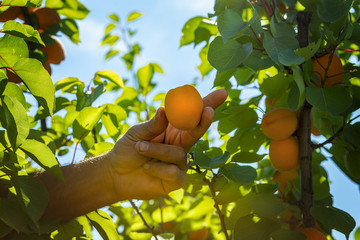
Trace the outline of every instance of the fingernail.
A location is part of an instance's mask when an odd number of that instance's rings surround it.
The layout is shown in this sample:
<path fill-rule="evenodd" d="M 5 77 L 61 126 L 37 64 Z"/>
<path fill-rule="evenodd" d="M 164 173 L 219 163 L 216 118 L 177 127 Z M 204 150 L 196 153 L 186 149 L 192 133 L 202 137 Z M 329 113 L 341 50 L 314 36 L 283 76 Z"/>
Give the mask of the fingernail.
<path fill-rule="evenodd" d="M 139 148 L 140 152 L 146 152 L 147 151 L 149 147 L 149 143 L 147 142 L 139 142 L 138 145 L 139 143 Z"/>

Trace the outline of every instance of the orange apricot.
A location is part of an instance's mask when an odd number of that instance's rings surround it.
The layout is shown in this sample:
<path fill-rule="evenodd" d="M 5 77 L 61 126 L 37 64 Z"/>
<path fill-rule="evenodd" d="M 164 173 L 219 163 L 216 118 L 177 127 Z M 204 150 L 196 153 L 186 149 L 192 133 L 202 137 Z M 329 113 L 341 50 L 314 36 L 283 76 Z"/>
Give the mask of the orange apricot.
<path fill-rule="evenodd" d="M 169 222 L 164 222 L 163 224 L 164 230 L 168 231 L 172 230 L 175 226 L 175 222 L 173 221 L 167 221 Z"/>
<path fill-rule="evenodd" d="M 53 38 L 54 40 L 54 44 L 50 45 L 47 45 L 47 46 L 40 49 L 42 51 L 47 55 L 47 59 L 48 63 L 54 64 L 58 64 L 65 59 L 65 54 L 64 49 L 60 41 L 55 38 Z"/>
<path fill-rule="evenodd" d="M 43 8 L 39 8 L 35 9 L 33 13 L 37 16 L 38 22 L 38 28 L 40 33 L 49 29 L 54 25 L 60 23 L 61 21 L 61 19 L 59 15 L 56 10 L 49 8 L 45 8 L 47 7 Z"/>
<path fill-rule="evenodd" d="M 320 82 L 318 82 L 312 81 L 319 87 L 328 87 L 332 85 L 339 84 L 341 83 L 343 79 L 344 71 L 340 58 L 335 54 L 333 54 L 329 53 L 321 57 L 313 59 L 313 71 L 316 76 L 320 79 Z M 331 58 L 331 62 L 329 66 L 329 64 Z"/>
<path fill-rule="evenodd" d="M 0 14 L 0 22 L 5 22 L 9 20 L 13 20 L 17 18 L 22 14 L 21 11 L 20 7 L 11 6 L 13 7 L 9 7 L 7 10 Z"/>
<path fill-rule="evenodd" d="M 327 239 L 323 233 L 322 233 L 318 230 L 314 228 L 302 228 L 298 230 L 305 234 L 307 238 L 305 239 L 308 240 L 325 240 Z"/>
<path fill-rule="evenodd" d="M 171 90 L 166 94 L 165 99 L 165 113 L 167 118 L 171 125 L 178 129 L 183 130 L 190 130 L 195 128 L 199 124 L 201 117 L 203 109 L 203 102 L 201 96 L 197 90 L 193 86 L 189 85 L 184 85 Z"/>
<path fill-rule="evenodd" d="M 272 178 L 274 183 L 280 183 L 279 190 L 279 192 L 284 193 L 284 191 L 287 185 L 292 185 L 292 181 L 297 177 L 298 177 L 298 172 L 295 170 L 291 170 L 293 171 L 289 171 L 279 172 L 280 171 L 275 172 L 275 173 Z"/>
<path fill-rule="evenodd" d="M 294 133 L 297 128 L 298 121 L 297 118 L 296 113 L 287 108 L 277 108 L 271 110 L 264 115 L 261 124 L 263 133 L 268 137 L 275 140 L 279 140 L 286 139 Z"/>
<path fill-rule="evenodd" d="M 17 83 L 21 83 L 22 81 L 20 77 L 16 74 L 10 71 L 7 71 L 7 77 L 9 82 Z"/>
<path fill-rule="evenodd" d="M 47 61 L 42 64 L 45 69 L 46 69 L 50 76 L 52 72 L 52 71 L 51 67 L 48 61 Z"/>
<path fill-rule="evenodd" d="M 296 137 L 292 136 L 282 140 L 271 140 L 270 142 L 269 153 L 269 157 L 272 164 L 274 168 L 281 172 L 294 170 L 295 169 L 299 166 L 299 150 L 298 141 Z"/>
<path fill-rule="evenodd" d="M 189 240 L 206 240 L 208 236 L 209 232 L 209 229 L 205 227 L 206 228 L 199 229 L 201 230 L 194 231 L 189 233 Z"/>

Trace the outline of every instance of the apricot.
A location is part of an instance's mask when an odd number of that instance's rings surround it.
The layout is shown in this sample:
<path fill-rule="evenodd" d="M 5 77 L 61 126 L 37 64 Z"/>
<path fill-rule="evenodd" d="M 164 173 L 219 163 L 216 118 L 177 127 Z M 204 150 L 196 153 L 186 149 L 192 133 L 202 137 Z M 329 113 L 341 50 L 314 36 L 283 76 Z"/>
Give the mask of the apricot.
<path fill-rule="evenodd" d="M 33 12 L 36 16 L 38 20 L 38 29 L 41 34 L 44 31 L 49 30 L 52 26 L 61 22 L 61 19 L 59 15 L 56 10 L 49 8 L 38 8 L 33 11 Z"/>
<path fill-rule="evenodd" d="M 317 230 L 318 229 L 312 228 L 302 228 L 298 230 L 305 234 L 307 238 L 305 239 L 308 240 L 325 240 L 327 239 L 324 234 Z"/>
<path fill-rule="evenodd" d="M 321 57 L 313 59 L 313 71 L 316 76 L 320 79 L 320 82 L 318 82 L 312 81 L 314 82 L 316 86 L 325 88 L 330 86 L 333 85 L 342 83 L 344 70 L 341 61 L 337 55 L 329 53 Z M 332 57 L 330 65 L 329 66 L 329 62 L 332 55 Z M 326 71 L 327 68 L 327 73 Z"/>
<path fill-rule="evenodd" d="M 289 171 L 279 172 L 280 171 L 275 172 L 275 173 L 272 178 L 274 183 L 280 183 L 279 189 L 278 187 L 279 192 L 284 193 L 284 191 L 287 185 L 292 185 L 292 180 L 294 180 L 297 176 L 298 178 L 298 172 L 295 170 L 291 170 L 293 171 Z"/>
<path fill-rule="evenodd" d="M 19 83 L 23 82 L 22 81 L 20 77 L 16 74 L 10 71 L 7 71 L 7 74 L 8 82 Z"/>
<path fill-rule="evenodd" d="M 173 221 L 167 221 L 169 222 L 164 222 L 163 224 L 164 230 L 168 231 L 172 230 L 175 226 L 175 222 Z"/>
<path fill-rule="evenodd" d="M 209 233 L 209 229 L 207 228 L 202 228 L 202 229 L 195 231 L 189 233 L 189 240 L 206 240 L 208 236 Z"/>
<path fill-rule="evenodd" d="M 50 76 L 52 72 L 52 71 L 51 67 L 49 63 L 50 62 L 45 61 L 47 62 L 45 62 L 42 64 L 45 69 L 46 69 Z"/>
<path fill-rule="evenodd" d="M 299 150 L 298 141 L 296 137 L 292 136 L 282 140 L 271 140 L 270 142 L 269 153 L 269 157 L 272 164 L 274 168 L 281 172 L 290 171 L 296 169 L 299 165 Z"/>
<path fill-rule="evenodd" d="M 5 22 L 9 20 L 13 20 L 19 17 L 22 13 L 20 7 L 15 7 L 9 7 L 7 10 L 0 14 L 0 22 Z"/>
<path fill-rule="evenodd" d="M 64 49 L 60 41 L 55 38 L 53 38 L 54 40 L 54 44 L 50 45 L 47 45 L 47 46 L 40 49 L 42 51 L 47 55 L 47 59 L 48 63 L 54 64 L 58 64 L 65 59 L 65 54 Z"/>
<path fill-rule="evenodd" d="M 280 140 L 285 139 L 292 135 L 295 131 L 297 129 L 298 121 L 296 113 L 287 108 L 277 108 L 271 110 L 264 115 L 261 124 L 263 133 L 268 137 L 275 140 Z"/>
<path fill-rule="evenodd" d="M 184 85 L 171 90 L 166 94 L 165 99 L 165 113 L 168 120 L 171 125 L 178 129 L 183 130 L 190 130 L 195 128 L 199 124 L 201 117 L 203 109 L 203 102 L 201 96 L 197 90 L 193 86 L 189 85 Z"/>

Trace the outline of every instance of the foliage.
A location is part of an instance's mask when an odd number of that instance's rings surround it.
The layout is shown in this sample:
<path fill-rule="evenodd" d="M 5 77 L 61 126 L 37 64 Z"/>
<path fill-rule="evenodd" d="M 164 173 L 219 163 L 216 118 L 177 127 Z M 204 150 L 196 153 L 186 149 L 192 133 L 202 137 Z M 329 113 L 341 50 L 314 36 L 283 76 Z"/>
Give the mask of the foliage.
<path fill-rule="evenodd" d="M 133 202 L 114 203 L 105 211 L 98 210 L 63 224 L 40 221 L 48 200 L 47 189 L 31 174 L 41 168 L 58 178 L 63 179 L 59 160 L 62 156 L 74 160 L 79 147 L 90 157 L 108 151 L 119 137 L 125 133 L 131 124 L 151 119 L 157 107 L 163 103 L 165 94 L 160 92 L 152 100 L 148 97 L 156 85 L 155 76 L 164 72 L 156 62 L 140 66 L 135 62 L 141 53 L 141 45 L 133 42 L 137 32 L 131 28 L 132 22 L 141 19 L 142 13 L 132 11 L 124 21 L 116 14 L 109 15 L 109 23 L 106 27 L 101 45 L 109 49 L 104 60 L 119 60 L 128 68 L 128 74 L 121 77 L 112 70 L 98 70 L 88 85 L 82 80 L 70 76 L 53 84 L 49 73 L 42 65 L 47 59 L 39 49 L 52 43 L 52 36 L 62 33 L 76 44 L 80 41 L 76 21 L 85 18 L 89 11 L 77 0 L 46 0 L 45 7 L 55 9 L 61 16 L 61 22 L 41 32 L 31 7 L 41 7 L 41 0 L 3 0 L 0 6 L 0 14 L 12 6 L 21 7 L 25 20 L 10 20 L 2 25 L 0 43 L 0 180 L 9 190 L 8 198 L 0 198 L 0 237 L 35 239 L 92 239 L 95 228 L 103 239 L 152 239 L 154 233 L 165 239 L 188 239 L 188 233 L 207 228 L 210 239 L 290 239 L 305 239 L 298 227 L 311 224 L 300 213 L 309 210 L 323 233 L 330 236 L 335 229 L 348 237 L 357 224 L 350 214 L 334 207 L 329 185 L 330 179 L 321 163 L 327 159 L 332 160 L 355 184 L 360 184 L 360 166 L 358 162 L 360 151 L 358 113 L 360 98 L 359 59 L 360 9 L 358 0 L 281 0 L 275 1 L 215 0 L 214 11 L 208 17 L 196 16 L 185 23 L 180 41 L 181 47 L 193 44 L 200 47 L 199 56 L 201 62 L 197 69 L 204 78 L 217 70 L 212 86 L 226 89 L 229 94 L 227 101 L 216 110 L 215 120 L 218 134 L 207 134 L 190 150 L 192 158 L 186 186 L 158 200 L 141 201 L 135 206 Z M 323 137 L 311 139 L 312 175 L 313 197 L 311 210 L 301 206 L 303 185 L 298 176 L 280 192 L 278 183 L 273 183 L 272 177 L 276 170 L 271 164 L 268 155 L 269 138 L 262 133 L 260 120 L 266 111 L 279 107 L 286 107 L 295 112 L 303 106 L 310 106 L 313 123 Z M 312 71 L 313 60 L 326 53 L 337 54 L 341 60 L 345 70 L 342 83 L 324 88 L 315 85 L 319 80 Z M 303 43 L 299 15 L 311 10 L 308 43 Z M 23 81 L 19 84 L 8 81 L 9 72 L 17 75 Z M 99 97 L 116 95 L 120 96 L 111 102 L 100 102 Z M 276 103 L 263 109 L 265 96 Z M 245 91 L 250 88 L 257 89 L 256 93 L 250 96 Z M 169 229 L 164 226 L 170 222 L 175 224 Z M 310 174 L 298 169 L 299 175 Z M 304 134 L 299 128 L 295 135 Z M 306 113 L 301 109 L 299 119 Z M 359 239 L 359 228 L 354 236 Z M 76 148 L 71 157 L 70 148 Z M 311 135 L 308 127 L 306 134 Z"/>

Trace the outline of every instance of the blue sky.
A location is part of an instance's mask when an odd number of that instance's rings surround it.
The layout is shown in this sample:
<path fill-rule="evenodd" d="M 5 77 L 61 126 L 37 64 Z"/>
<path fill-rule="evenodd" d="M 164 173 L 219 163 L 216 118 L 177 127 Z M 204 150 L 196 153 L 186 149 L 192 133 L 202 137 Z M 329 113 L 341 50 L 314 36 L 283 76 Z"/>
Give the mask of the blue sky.
<path fill-rule="evenodd" d="M 99 48 L 106 24 L 110 21 L 106 17 L 111 13 L 117 13 L 124 20 L 130 11 L 139 11 L 145 15 L 132 25 L 139 31 L 135 38 L 143 48 L 142 55 L 138 62 L 138 67 L 150 62 L 156 62 L 162 67 L 165 73 L 164 75 L 156 75 L 155 80 L 160 87 L 156 88 L 154 92 L 165 92 L 174 87 L 193 82 L 193 78 L 201 76 L 196 67 L 200 62 L 198 55 L 198 49 L 194 50 L 192 46 L 187 46 L 180 49 L 179 46 L 182 28 L 185 22 L 192 17 L 200 15 L 205 16 L 212 11 L 214 0 L 183 0 L 179 1 L 169 0 L 134 0 L 130 1 L 118 0 L 111 0 L 101 1 L 90 0 L 82 2 L 92 11 L 85 20 L 79 21 L 81 42 L 77 47 L 65 38 L 61 37 L 67 53 L 66 60 L 58 66 L 53 66 L 53 80 L 57 81 L 65 77 L 76 77 L 85 82 L 89 82 L 96 71 L 110 69 L 115 71 L 121 76 L 127 73 L 118 59 L 113 59 L 109 61 L 104 61 L 106 48 Z M 357 221 L 357 227 L 360 223 L 360 208 L 358 207 L 360 200 L 359 188 L 344 176 L 330 160 L 322 165 L 327 169 L 331 182 L 331 191 L 334 196 L 334 206 L 340 208 L 351 214 Z M 210 93 L 214 74 L 200 83 L 199 89 L 202 96 Z M 345 239 L 344 235 L 336 232 L 334 235 L 337 240 Z M 106 101 L 111 102 L 113 98 Z"/>

